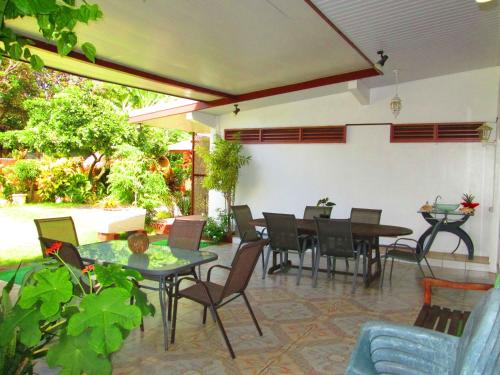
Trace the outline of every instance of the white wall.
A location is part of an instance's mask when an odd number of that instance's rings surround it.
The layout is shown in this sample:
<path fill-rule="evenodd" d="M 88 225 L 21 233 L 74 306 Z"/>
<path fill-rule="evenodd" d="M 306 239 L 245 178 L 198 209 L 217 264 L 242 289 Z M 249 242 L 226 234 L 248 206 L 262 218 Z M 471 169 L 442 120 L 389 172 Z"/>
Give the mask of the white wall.
<path fill-rule="evenodd" d="M 347 144 L 257 145 L 246 145 L 245 150 L 253 157 L 250 165 L 242 170 L 237 192 L 237 203 L 249 203 L 256 217 L 263 211 L 287 212 L 301 215 L 306 204 L 313 204 L 320 198 L 327 196 L 337 204 L 333 217 L 348 217 L 351 207 L 383 208 L 382 223 L 412 227 L 417 238 L 428 226 L 417 212 L 420 205 L 440 194 L 446 202 L 459 202 L 462 192 L 473 192 L 481 204 L 476 213 L 463 227 L 472 236 L 476 249 L 476 254 L 490 256 L 496 264 L 498 241 L 498 215 L 487 208 L 498 206 L 493 200 L 494 148 L 476 143 L 423 143 L 389 144 L 389 125 L 348 126 Z M 416 122 L 481 121 L 495 122 L 498 111 L 498 89 L 500 68 L 496 67 L 401 84 L 399 92 L 404 105 L 397 123 Z M 389 109 L 389 102 L 394 93 L 394 86 L 371 89 L 371 104 L 363 106 L 349 92 L 240 112 L 237 118 L 231 114 L 220 116 L 219 125 L 221 131 L 226 128 L 266 127 L 395 122 Z M 456 246 L 456 237 L 442 233 L 434 246 L 438 250 L 449 251 Z M 218 200 L 212 195 L 211 212 Z M 466 253 L 463 244 L 458 252 Z"/>

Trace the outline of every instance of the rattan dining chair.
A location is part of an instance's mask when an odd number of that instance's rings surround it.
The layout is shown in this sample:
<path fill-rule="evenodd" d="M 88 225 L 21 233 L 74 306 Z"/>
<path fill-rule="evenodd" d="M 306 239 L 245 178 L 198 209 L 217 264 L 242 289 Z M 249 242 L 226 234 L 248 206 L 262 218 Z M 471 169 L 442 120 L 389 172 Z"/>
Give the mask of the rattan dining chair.
<path fill-rule="evenodd" d="M 332 272 L 335 273 L 335 260 L 338 258 L 352 258 L 356 261 L 353 275 L 352 292 L 356 292 L 357 278 L 359 266 L 359 261 L 361 254 L 361 245 L 355 247 L 352 235 L 351 222 L 349 219 L 337 219 L 315 218 L 317 235 L 317 247 L 314 268 L 314 279 L 313 286 L 316 287 L 319 270 L 320 258 L 324 256 L 333 258 L 333 267 Z M 330 272 L 330 262 L 328 262 L 328 272 Z M 367 270 L 363 269 L 363 277 L 366 271 Z"/>
<path fill-rule="evenodd" d="M 312 220 L 316 217 L 326 218 L 330 218 L 331 216 L 332 208 L 334 207 L 328 206 L 306 206 L 304 210 L 303 219 Z"/>
<path fill-rule="evenodd" d="M 209 309 L 221 332 L 232 358 L 236 358 L 234 352 L 223 325 L 217 310 L 240 296 L 242 296 L 260 336 L 262 336 L 262 332 L 250 305 L 247 297 L 245 291 L 251 277 L 259 256 L 267 242 L 266 240 L 259 240 L 245 245 L 237 251 L 231 267 L 219 265 L 212 266 L 208 271 L 206 282 L 193 278 L 183 278 L 176 283 L 175 290 L 174 309 L 171 336 L 171 343 L 175 342 L 176 325 L 178 304 L 179 298 L 185 298 L 201 304 L 204 308 L 203 315 L 203 325 L 206 321 L 207 310 Z M 221 268 L 230 272 L 224 285 L 218 284 L 210 281 L 211 273 L 214 268 Z M 186 280 L 189 280 L 196 283 L 185 289 L 179 290 L 180 283 Z"/>
<path fill-rule="evenodd" d="M 408 238 L 400 238 L 392 244 L 388 245 L 384 259 L 381 276 L 380 285 L 381 289 L 383 286 L 386 264 L 388 258 L 391 258 L 390 281 L 392 280 L 392 274 L 394 262 L 395 259 L 417 264 L 423 276 L 426 276 L 421 265 L 422 259 L 426 263 L 433 279 L 435 276 L 429 263 L 426 257 L 443 223 L 444 219 L 442 219 L 435 224 L 430 235 L 427 238 L 425 243 L 421 247 L 418 241 Z"/>
<path fill-rule="evenodd" d="M 250 224 L 250 222 L 253 218 L 250 207 L 247 205 L 236 205 L 230 207 L 236 224 L 236 228 L 239 234 L 240 238 L 240 242 L 238 246 L 237 251 L 245 243 L 256 241 L 264 238 L 265 227 L 261 232 L 256 230 L 255 226 Z M 262 252 L 262 262 L 263 272 L 265 272 L 264 267 L 265 263 L 264 256 L 264 252 Z"/>
<path fill-rule="evenodd" d="M 263 280 L 266 276 L 266 272 L 268 268 L 271 253 L 280 255 L 280 268 L 284 270 L 284 264 L 288 263 L 288 251 L 294 251 L 298 252 L 299 258 L 299 268 L 297 276 L 296 284 L 299 285 L 302 274 L 305 253 L 309 248 L 305 247 L 312 241 L 307 241 L 311 236 L 303 235 L 299 235 L 297 228 L 295 216 L 289 214 L 269 213 L 263 212 L 265 219 L 269 242 L 268 251 L 264 267 Z M 313 265 L 314 263 L 314 251 L 312 246 L 310 249 L 313 255 Z"/>
<path fill-rule="evenodd" d="M 46 218 L 40 219 L 34 219 L 39 238 L 46 238 L 69 243 L 76 247 L 79 246 L 79 243 L 74 223 L 72 217 L 66 217 Z M 44 253 L 45 247 L 44 243 L 40 241 L 42 253 Z"/>

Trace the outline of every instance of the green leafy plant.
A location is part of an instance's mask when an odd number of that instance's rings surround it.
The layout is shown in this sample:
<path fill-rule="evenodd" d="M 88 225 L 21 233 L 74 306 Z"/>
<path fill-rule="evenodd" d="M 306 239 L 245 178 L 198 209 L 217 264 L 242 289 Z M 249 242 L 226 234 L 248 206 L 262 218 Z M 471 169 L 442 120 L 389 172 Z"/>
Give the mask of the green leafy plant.
<path fill-rule="evenodd" d="M 86 175 L 81 172 L 81 159 L 75 158 L 68 159 L 62 158 L 54 161 L 51 159 L 47 158 L 43 160 L 41 167 L 41 172 L 37 180 L 39 196 L 45 201 L 54 202 L 59 197 L 74 203 L 85 203 L 91 195 L 91 185 Z"/>
<path fill-rule="evenodd" d="M 33 200 L 34 189 L 36 180 L 40 173 L 40 168 L 38 160 L 27 159 L 17 161 L 14 165 L 6 167 L 3 172 L 5 179 L 6 190 L 5 194 L 20 193 L 29 194 L 29 199 Z"/>
<path fill-rule="evenodd" d="M 140 325 L 142 316 L 154 315 L 154 307 L 147 301 L 147 297 L 137 286 L 137 282 L 144 278 L 136 271 L 122 268 L 118 265 L 106 265 L 86 266 L 82 271 L 64 263 L 57 253 L 62 243 L 56 242 L 46 250 L 59 260 L 48 261 L 29 274 L 19 293 L 18 300 L 11 304 L 9 294 L 13 285 L 15 275 L 3 289 L 0 310 L 0 374 L 33 374 L 33 361 L 46 356 L 49 367 L 61 367 L 61 374 L 111 374 L 111 354 L 119 350 L 128 334 Z M 134 297 L 135 305 L 130 305 L 130 297 Z"/>
<path fill-rule="evenodd" d="M 205 225 L 203 233 L 205 237 L 216 243 L 218 243 L 226 236 L 227 232 L 227 228 L 229 224 L 230 220 L 230 215 L 223 210 L 219 209 L 217 211 L 217 218 L 208 217 Z"/>
<path fill-rule="evenodd" d="M 102 13 L 98 5 L 90 4 L 83 0 L 77 6 L 77 0 L 0 0 L 0 41 L 4 45 L 0 50 L 0 61 L 3 55 L 16 60 L 24 59 L 29 62 L 35 70 L 40 70 L 44 65 L 43 60 L 36 54 L 32 53 L 30 46 L 34 43 L 25 37 L 13 31 L 8 25 L 10 20 L 21 18 L 35 18 L 37 23 L 40 34 L 47 40 L 56 42 L 57 50 L 61 56 L 66 56 L 79 44 L 77 35 L 74 30 L 78 23 L 87 24 L 91 21 L 96 21 L 102 17 Z M 89 61 L 95 62 L 96 49 L 93 44 L 86 42 L 79 46 Z"/>
<path fill-rule="evenodd" d="M 331 207 L 335 206 L 336 204 L 330 201 L 328 197 L 326 197 L 319 200 L 318 201 L 316 205 L 316 206 Z"/>
<path fill-rule="evenodd" d="M 198 147 L 196 150 L 205 162 L 207 171 L 206 176 L 203 183 L 206 188 L 216 190 L 220 192 L 224 195 L 226 207 L 226 213 L 229 214 L 231 205 L 234 201 L 239 172 L 240 168 L 249 163 L 251 157 L 243 154 L 243 147 L 239 141 L 228 141 L 223 139 L 217 135 L 214 142 L 214 147 L 212 151 L 208 151 L 202 147 Z M 230 233 L 230 222 L 228 223 L 226 231 Z"/>
<path fill-rule="evenodd" d="M 180 211 L 182 215 L 186 216 L 191 214 L 191 204 L 190 191 L 183 192 L 181 191 L 175 191 L 173 194 L 175 204 L 176 204 Z"/>

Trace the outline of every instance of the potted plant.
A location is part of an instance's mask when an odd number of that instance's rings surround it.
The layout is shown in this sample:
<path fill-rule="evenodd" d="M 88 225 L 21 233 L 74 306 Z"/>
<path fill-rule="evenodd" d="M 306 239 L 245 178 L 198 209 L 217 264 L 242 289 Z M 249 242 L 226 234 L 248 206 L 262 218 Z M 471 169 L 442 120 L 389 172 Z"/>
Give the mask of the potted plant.
<path fill-rule="evenodd" d="M 316 206 L 320 207 L 324 207 L 323 214 L 320 214 L 320 217 L 329 218 L 330 218 L 330 216 L 327 212 L 327 207 L 332 207 L 336 205 L 336 204 L 330 201 L 328 197 L 324 197 L 326 198 L 319 199 L 316 205 Z"/>
<path fill-rule="evenodd" d="M 29 196 L 31 201 L 33 198 L 35 187 L 36 179 L 40 173 L 39 162 L 36 160 L 18 160 L 16 163 L 5 168 L 3 172 L 8 193 L 10 193 L 13 204 L 20 205 L 24 204 Z"/>
<path fill-rule="evenodd" d="M 156 234 L 169 234 L 171 228 L 174 220 L 173 215 L 166 209 L 157 210 L 152 223 L 151 224 Z"/>
<path fill-rule="evenodd" d="M 112 374 L 111 355 L 119 350 L 128 334 L 140 325 L 143 316 L 155 314 L 153 306 L 148 303 L 146 294 L 137 287 L 137 282 L 144 278 L 136 271 L 122 268 L 118 265 L 90 265 L 81 270 L 68 265 L 59 257 L 58 252 L 63 244 L 56 242 L 45 251 L 60 260 L 49 259 L 38 265 L 26 278 L 19 292 L 18 298 L 12 303 L 9 295 L 14 283 L 15 275 L 3 289 L 0 305 L 0 374 L 32 374 L 35 362 L 41 358 L 46 358 L 49 367 L 61 369 L 62 373 L 81 374 Z M 129 304 L 132 297 L 135 304 Z"/>
<path fill-rule="evenodd" d="M 224 195 L 225 203 L 225 214 L 230 216 L 230 208 L 234 201 L 239 172 L 240 168 L 249 163 L 251 157 L 243 154 L 243 147 L 238 140 L 232 141 L 223 140 L 220 136 L 216 136 L 214 143 L 214 148 L 210 152 L 201 147 L 197 147 L 196 150 L 205 162 L 206 168 L 206 174 L 203 183 L 206 188 L 218 191 Z M 227 234 L 231 232 L 231 220 L 225 221 Z"/>

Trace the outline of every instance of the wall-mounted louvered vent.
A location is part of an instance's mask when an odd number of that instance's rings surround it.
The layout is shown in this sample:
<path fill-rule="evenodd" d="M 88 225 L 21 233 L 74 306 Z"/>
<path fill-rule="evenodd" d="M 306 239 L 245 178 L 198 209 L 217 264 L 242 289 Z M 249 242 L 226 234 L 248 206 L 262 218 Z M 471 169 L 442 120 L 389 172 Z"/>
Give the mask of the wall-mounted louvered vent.
<path fill-rule="evenodd" d="M 240 139 L 241 143 L 251 144 L 252 143 L 266 143 L 270 144 L 287 143 L 346 143 L 346 126 L 321 126 L 319 127 L 303 127 L 281 128 L 267 128 L 245 129 L 225 129 L 225 139 L 228 140 Z"/>
<path fill-rule="evenodd" d="M 406 142 L 473 142 L 480 141 L 479 133 L 476 130 L 482 123 L 428 123 L 424 124 L 403 124 L 391 125 L 391 143 Z"/>

